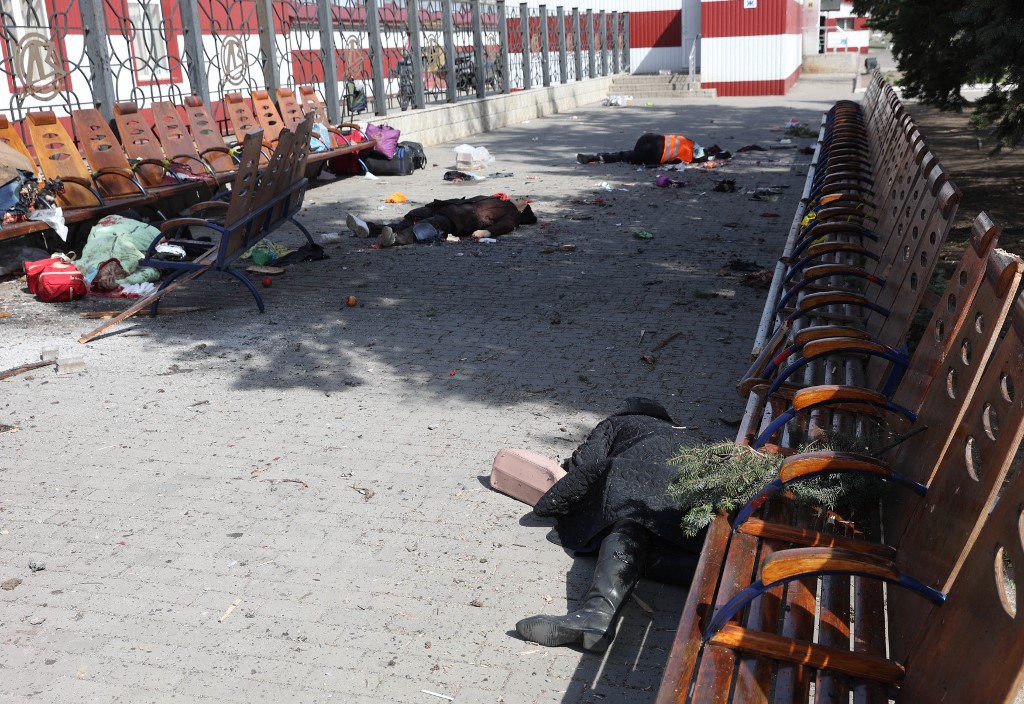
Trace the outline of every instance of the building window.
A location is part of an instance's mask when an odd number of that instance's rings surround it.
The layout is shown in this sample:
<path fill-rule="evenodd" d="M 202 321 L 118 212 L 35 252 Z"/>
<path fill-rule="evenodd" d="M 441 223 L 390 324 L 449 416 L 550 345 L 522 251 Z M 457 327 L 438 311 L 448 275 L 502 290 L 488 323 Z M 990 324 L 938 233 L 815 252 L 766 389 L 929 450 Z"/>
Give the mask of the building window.
<path fill-rule="evenodd" d="M 837 22 L 837 27 L 842 30 L 854 30 L 854 26 L 855 18 L 839 18 L 835 21 Z"/>

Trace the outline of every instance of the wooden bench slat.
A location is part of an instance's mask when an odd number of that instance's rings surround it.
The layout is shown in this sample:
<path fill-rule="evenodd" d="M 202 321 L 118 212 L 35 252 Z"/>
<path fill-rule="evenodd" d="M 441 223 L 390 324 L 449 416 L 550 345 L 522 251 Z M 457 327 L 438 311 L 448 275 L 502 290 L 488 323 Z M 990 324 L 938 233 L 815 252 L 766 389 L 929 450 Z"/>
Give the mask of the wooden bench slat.
<path fill-rule="evenodd" d="M 862 679 L 894 685 L 901 684 L 905 675 L 905 668 L 897 663 L 841 649 L 810 643 L 795 642 L 790 639 L 742 628 L 730 623 L 713 637 L 711 643 L 732 649 L 768 655 L 780 661 L 818 669 L 826 667 L 832 670 Z M 797 701 L 791 698 L 786 701 Z"/>

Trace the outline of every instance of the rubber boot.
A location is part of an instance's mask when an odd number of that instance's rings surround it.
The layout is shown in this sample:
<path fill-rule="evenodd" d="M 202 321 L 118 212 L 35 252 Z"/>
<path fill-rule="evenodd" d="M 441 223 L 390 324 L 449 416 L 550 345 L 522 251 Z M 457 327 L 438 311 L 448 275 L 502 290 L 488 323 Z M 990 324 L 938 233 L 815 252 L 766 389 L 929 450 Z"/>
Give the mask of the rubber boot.
<path fill-rule="evenodd" d="M 585 650 L 603 653 L 614 639 L 618 618 L 640 577 L 648 553 L 649 535 L 644 527 L 631 523 L 617 523 L 601 543 L 592 585 L 586 595 L 581 608 L 564 616 L 539 615 L 521 620 L 516 625 L 516 630 L 523 638 L 547 646 L 581 644 Z"/>

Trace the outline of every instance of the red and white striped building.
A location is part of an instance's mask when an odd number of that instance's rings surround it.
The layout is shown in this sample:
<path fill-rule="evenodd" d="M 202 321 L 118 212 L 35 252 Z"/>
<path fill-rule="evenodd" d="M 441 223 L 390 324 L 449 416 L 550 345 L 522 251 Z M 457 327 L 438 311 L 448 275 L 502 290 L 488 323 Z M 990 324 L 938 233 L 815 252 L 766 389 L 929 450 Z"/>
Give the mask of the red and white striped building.
<path fill-rule="evenodd" d="M 804 55 L 819 52 L 819 30 L 823 16 L 814 0 L 623 0 L 612 0 L 601 4 L 610 10 L 630 11 L 631 70 L 635 73 L 653 73 L 666 69 L 678 72 L 689 69 L 691 54 L 700 73 L 702 87 L 716 88 L 719 95 L 784 95 L 799 77 Z M 829 13 L 843 16 L 842 24 L 846 24 L 846 6 L 843 13 Z M 862 28 L 865 20 L 858 18 L 858 30 Z"/>

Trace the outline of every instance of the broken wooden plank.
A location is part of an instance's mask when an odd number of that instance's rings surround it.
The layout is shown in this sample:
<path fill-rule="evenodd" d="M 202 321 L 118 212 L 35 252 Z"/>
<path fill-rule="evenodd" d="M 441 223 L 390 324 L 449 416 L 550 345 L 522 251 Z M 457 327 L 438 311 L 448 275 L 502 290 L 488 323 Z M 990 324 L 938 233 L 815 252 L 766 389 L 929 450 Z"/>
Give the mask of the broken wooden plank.
<path fill-rule="evenodd" d="M 114 318 L 127 309 L 116 309 L 118 310 L 96 311 L 83 311 L 79 313 L 80 317 L 86 319 L 99 319 L 104 320 Z M 199 306 L 165 306 L 158 309 L 158 315 L 164 315 L 185 313 L 202 311 L 207 307 Z M 150 312 L 147 311 L 138 313 L 138 315 L 149 316 Z"/>
<path fill-rule="evenodd" d="M 0 381 L 32 370 L 56 364 L 56 360 L 45 360 L 47 361 L 42 361 L 25 364 L 5 371 L 0 373 Z"/>

